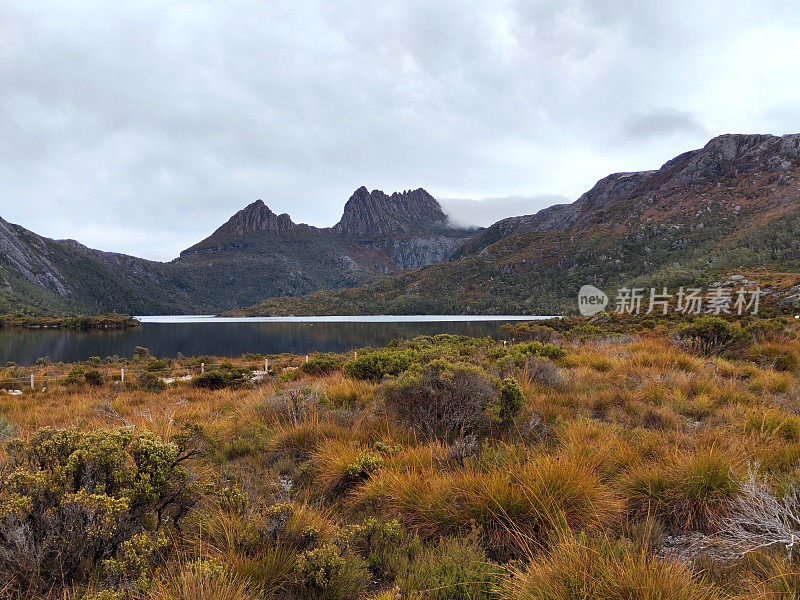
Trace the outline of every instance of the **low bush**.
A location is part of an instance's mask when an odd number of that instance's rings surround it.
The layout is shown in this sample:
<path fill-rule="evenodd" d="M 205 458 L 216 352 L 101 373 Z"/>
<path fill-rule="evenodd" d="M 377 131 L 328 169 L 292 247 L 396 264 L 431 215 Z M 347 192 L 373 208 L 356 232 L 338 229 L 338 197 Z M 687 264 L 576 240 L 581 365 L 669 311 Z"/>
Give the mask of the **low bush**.
<path fill-rule="evenodd" d="M 376 452 L 369 452 L 358 448 L 346 442 L 333 439 L 324 442 L 314 454 L 312 459 L 318 486 L 323 493 L 340 493 L 369 477 L 383 465 L 383 458 Z"/>
<path fill-rule="evenodd" d="M 422 545 L 418 537 L 410 534 L 397 519 L 385 522 L 373 517 L 369 517 L 360 525 L 353 527 L 350 538 L 352 546 L 366 561 L 372 575 L 386 583 L 391 584 L 399 577 L 404 576 L 408 571 L 410 566 L 422 550 Z"/>
<path fill-rule="evenodd" d="M 302 364 L 300 370 L 304 373 L 310 375 L 328 375 L 338 370 L 342 364 L 342 358 L 337 355 L 323 355 L 314 356 L 309 358 L 308 362 Z"/>
<path fill-rule="evenodd" d="M 491 562 L 477 544 L 471 539 L 444 538 L 435 546 L 424 549 L 410 566 L 406 574 L 399 578 L 399 590 L 401 598 L 416 598 L 430 600 L 490 600 L 497 597 L 497 591 L 503 572 L 500 566 Z"/>
<path fill-rule="evenodd" d="M 103 385 L 103 375 L 99 370 L 93 369 L 86 370 L 83 366 L 78 365 L 78 366 L 73 367 L 66 377 L 62 380 L 62 384 L 66 386 L 78 386 L 89 385 L 95 387 Z"/>
<path fill-rule="evenodd" d="M 384 391 L 387 411 L 404 424 L 427 438 L 450 441 L 470 435 L 483 436 L 489 433 L 493 427 L 507 424 L 518 412 L 522 405 L 522 391 L 513 379 L 505 379 L 495 384 L 479 367 L 451 364 L 441 360 L 430 362 L 422 371 L 409 371 L 400 378 L 387 384 Z"/>
<path fill-rule="evenodd" d="M 716 317 L 704 316 L 698 318 L 678 332 L 678 338 L 686 348 L 692 352 L 706 356 L 713 356 L 744 349 L 751 343 L 752 337 L 749 332 L 738 325 Z"/>
<path fill-rule="evenodd" d="M 13 440 L 7 447 L 8 457 L 0 487 L 0 577 L 16 590 L 47 590 L 88 580 L 101 565 L 120 579 L 129 571 L 124 564 L 146 564 L 160 530 L 177 525 L 198 499 L 197 491 L 190 481 L 183 463 L 190 455 L 184 443 L 165 442 L 151 434 L 131 431 L 100 431 L 84 433 L 73 429 L 61 430 L 43 429 L 28 440 Z M 118 583 L 140 585 L 139 581 Z"/>
<path fill-rule="evenodd" d="M 146 392 L 153 393 L 157 393 L 166 389 L 166 384 L 159 376 L 152 372 L 148 371 L 144 371 L 137 377 L 136 384 L 138 388 Z"/>
<path fill-rule="evenodd" d="M 217 390 L 227 388 L 239 388 L 247 383 L 250 370 L 246 368 L 238 367 L 224 363 L 217 368 L 208 371 L 193 378 L 192 383 L 195 387 L 212 390 Z"/>
<path fill-rule="evenodd" d="M 310 600 L 353 600 L 363 595 L 369 582 L 369 574 L 365 562 L 358 555 L 335 544 L 325 544 L 307 551 L 298 557 L 295 572 L 295 586 L 297 590 L 297 597 Z"/>
<path fill-rule="evenodd" d="M 380 381 L 388 375 L 395 376 L 409 368 L 416 357 L 416 352 L 407 349 L 399 350 L 362 351 L 363 355 L 345 364 L 344 371 L 346 375 L 353 378 L 374 381 Z"/>
<path fill-rule="evenodd" d="M 255 600 L 254 591 L 242 577 L 230 572 L 226 566 L 219 562 L 207 560 L 198 560 L 176 565 L 160 575 L 147 596 L 147 600 Z"/>

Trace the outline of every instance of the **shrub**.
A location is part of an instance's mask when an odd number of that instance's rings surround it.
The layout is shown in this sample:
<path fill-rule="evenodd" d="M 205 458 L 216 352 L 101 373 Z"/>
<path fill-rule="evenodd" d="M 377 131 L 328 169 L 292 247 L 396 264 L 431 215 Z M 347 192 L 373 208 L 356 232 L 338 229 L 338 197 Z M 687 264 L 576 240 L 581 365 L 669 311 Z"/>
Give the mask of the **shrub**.
<path fill-rule="evenodd" d="M 93 386 L 100 386 L 103 382 L 103 375 L 99 370 L 93 369 L 87 370 L 82 366 L 78 365 L 73 367 L 67 376 L 62 380 L 62 384 L 68 386 L 81 386 L 87 384 Z"/>
<path fill-rule="evenodd" d="M 191 381 L 195 387 L 212 390 L 217 390 L 227 388 L 238 388 L 247 383 L 250 371 L 245 368 L 235 367 L 229 364 L 222 364 L 219 368 L 207 371 L 206 373 L 197 376 Z"/>
<path fill-rule="evenodd" d="M 159 376 L 152 372 L 148 371 L 143 371 L 138 377 L 136 383 L 137 387 L 142 390 L 151 393 L 157 393 L 166 389 L 166 384 Z"/>
<path fill-rule="evenodd" d="M 342 549 L 334 544 L 326 544 L 305 552 L 298 557 L 295 569 L 295 585 L 301 598 L 312 600 L 350 600 L 360 597 L 365 591 L 370 576 L 365 563 L 358 555 Z"/>
<path fill-rule="evenodd" d="M 383 458 L 375 453 L 367 452 L 354 447 L 349 443 L 333 439 L 326 441 L 313 456 L 313 462 L 317 476 L 317 482 L 321 490 L 325 493 L 339 493 L 367 478 L 381 467 L 383 463 Z"/>
<path fill-rule="evenodd" d="M 402 598 L 424 598 L 428 600 L 489 600 L 496 597 L 496 591 L 502 575 L 502 569 L 490 561 L 474 541 L 469 539 L 445 538 L 434 547 L 424 549 L 411 565 L 406 574 L 399 579 L 399 590 Z"/>
<path fill-rule="evenodd" d="M 327 375 L 333 373 L 341 367 L 342 362 L 341 358 L 335 355 L 317 355 L 309 358 L 309 361 L 301 365 L 300 370 L 304 373 L 311 375 Z"/>
<path fill-rule="evenodd" d="M 517 382 L 513 378 L 507 377 L 496 383 L 497 396 L 490 401 L 486 409 L 492 421 L 498 424 L 505 425 L 511 422 L 521 409 L 524 403 L 524 399 L 522 390 Z"/>
<path fill-rule="evenodd" d="M 427 438 L 449 441 L 469 435 L 485 435 L 490 430 L 493 417 L 506 416 L 512 406 L 507 406 L 502 410 L 497 391 L 488 376 L 477 367 L 459 365 L 455 366 L 444 361 L 439 360 L 429 363 L 420 374 L 408 373 L 396 381 L 390 382 L 385 389 L 386 407 L 398 420 Z M 509 386 L 505 394 L 515 395 Z M 505 398 L 513 404 L 515 398 Z"/>
<path fill-rule="evenodd" d="M 512 345 L 509 349 L 509 353 L 513 356 L 523 359 L 526 357 L 540 357 L 553 360 L 566 356 L 566 351 L 562 348 L 558 346 L 550 344 L 544 344 L 537 341 L 532 342 Z M 523 362 L 519 360 L 519 365 Z"/>
<path fill-rule="evenodd" d="M 103 385 L 103 375 L 99 370 L 95 369 L 90 369 L 85 372 L 84 377 L 85 381 L 88 385 L 97 387 Z"/>
<path fill-rule="evenodd" d="M 86 383 L 85 374 L 86 372 L 83 366 L 78 365 L 73 367 L 67 375 L 62 381 L 62 384 L 66 386 L 81 386 Z"/>
<path fill-rule="evenodd" d="M 379 350 L 366 353 L 356 359 L 345 364 L 344 371 L 347 376 L 357 379 L 379 381 L 388 375 L 398 375 L 410 367 L 417 353 L 410 350 Z"/>
<path fill-rule="evenodd" d="M 407 572 L 410 565 L 420 553 L 422 546 L 419 538 L 408 533 L 398 520 L 383 522 L 376 518 L 370 516 L 362 524 L 354 527 L 351 532 L 351 545 L 366 561 L 369 569 L 374 576 L 390 583 Z"/>
<path fill-rule="evenodd" d="M 563 378 L 560 369 L 549 360 L 535 357 L 525 361 L 523 373 L 523 378 L 529 382 L 534 382 L 552 388 L 556 388 L 561 385 Z"/>
<path fill-rule="evenodd" d="M 40 591 L 85 581 L 103 559 L 131 560 L 132 540 L 143 534 L 153 535 L 167 525 L 177 524 L 199 498 L 182 464 L 192 454 L 186 448 L 186 437 L 177 443 L 167 443 L 149 433 L 126 431 L 100 431 L 83 433 L 73 429 L 61 430 L 43 429 L 27 441 L 15 440 L 7 444 L 8 460 L 0 487 L 0 577 L 18 590 L 32 585 Z M 147 547 L 140 538 L 137 548 Z M 146 561 L 148 557 L 139 555 L 137 560 Z"/>
<path fill-rule="evenodd" d="M 751 342 L 751 335 L 739 326 L 717 317 L 704 316 L 696 319 L 678 333 L 678 337 L 690 351 L 706 356 L 711 356 L 742 349 Z"/>
<path fill-rule="evenodd" d="M 508 580 L 504 596 L 512 600 L 614 600 L 629 599 L 716 600 L 722 596 L 712 586 L 696 578 L 690 568 L 677 561 L 661 561 L 644 550 L 637 550 L 629 544 L 604 537 L 593 541 L 583 535 L 575 536 L 564 535 L 551 554 L 536 556 L 525 571 Z"/>

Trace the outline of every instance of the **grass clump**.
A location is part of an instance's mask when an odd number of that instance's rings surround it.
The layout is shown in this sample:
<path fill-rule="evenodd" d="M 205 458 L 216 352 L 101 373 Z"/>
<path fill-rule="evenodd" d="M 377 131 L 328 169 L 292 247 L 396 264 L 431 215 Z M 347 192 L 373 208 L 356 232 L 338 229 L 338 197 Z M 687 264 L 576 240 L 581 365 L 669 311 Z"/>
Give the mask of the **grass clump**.
<path fill-rule="evenodd" d="M 659 560 L 643 549 L 637 549 L 628 542 L 602 537 L 594 539 L 584 535 L 564 534 L 551 553 L 534 557 L 529 566 L 508 582 L 504 597 L 511 600 L 718 600 L 722 595 L 710 585 L 696 578 L 690 569 L 680 562 Z"/>
<path fill-rule="evenodd" d="M 484 552 L 472 538 L 444 538 L 435 545 L 422 551 L 410 566 L 408 570 L 397 582 L 401 598 L 424 600 L 489 600 L 496 597 L 502 574 L 501 567 L 489 560 Z"/>

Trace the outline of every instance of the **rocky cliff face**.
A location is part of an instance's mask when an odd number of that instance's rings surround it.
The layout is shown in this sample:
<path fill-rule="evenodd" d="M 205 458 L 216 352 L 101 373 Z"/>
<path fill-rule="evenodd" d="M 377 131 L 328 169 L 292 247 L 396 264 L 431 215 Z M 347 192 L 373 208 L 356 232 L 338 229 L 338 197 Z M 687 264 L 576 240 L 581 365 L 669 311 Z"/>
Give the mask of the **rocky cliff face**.
<path fill-rule="evenodd" d="M 55 265 L 48 259 L 48 251 L 41 238 L 19 226 L 11 224 L 0 218 L 0 254 L 10 266 L 30 282 L 50 290 L 61 296 L 70 296 L 70 291 L 65 283 L 65 278 Z M 9 292 L 14 291 L 6 281 L 6 287 Z"/>
<path fill-rule="evenodd" d="M 208 238 L 183 252 L 181 258 L 194 261 L 201 255 L 269 253 L 293 243 L 300 254 L 291 261 L 297 271 L 303 271 L 303 263 L 310 260 L 316 246 L 323 246 L 331 255 L 330 263 L 348 265 L 348 272 L 379 276 L 432 264 L 447 259 L 466 240 L 475 234 L 475 230 L 450 227 L 438 202 L 425 190 L 421 189 L 388 195 L 379 190 L 368 191 L 364 186 L 354 192 L 345 205 L 342 217 L 332 228 L 320 228 L 293 223 L 288 214 L 276 215 L 260 200 L 240 211 Z M 305 257 L 302 253 L 304 247 L 308 253 Z"/>
<path fill-rule="evenodd" d="M 340 222 L 333 227 L 333 231 L 351 237 L 369 237 L 426 233 L 439 229 L 447 229 L 447 219 L 438 202 L 423 189 L 394 193 L 390 196 L 379 190 L 374 190 L 370 193 L 367 188 L 362 186 L 354 192 L 345 205 L 344 212 Z"/>
<path fill-rule="evenodd" d="M 238 212 L 226 223 L 218 231 L 234 235 L 242 235 L 262 231 L 287 231 L 293 229 L 295 225 L 288 214 L 277 215 L 268 208 L 261 199 L 259 199 Z"/>

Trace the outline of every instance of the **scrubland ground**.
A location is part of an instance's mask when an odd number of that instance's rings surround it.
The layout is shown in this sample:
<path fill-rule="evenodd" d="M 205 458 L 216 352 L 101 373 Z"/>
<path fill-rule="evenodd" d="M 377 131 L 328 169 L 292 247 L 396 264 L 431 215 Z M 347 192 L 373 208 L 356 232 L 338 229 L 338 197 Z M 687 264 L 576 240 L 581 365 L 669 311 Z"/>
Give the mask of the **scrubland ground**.
<path fill-rule="evenodd" d="M 0 435 L 3 439 L 0 498 L 0 587 L 9 598 L 276 599 L 635 599 L 800 598 L 800 347 L 795 319 L 774 318 L 734 323 L 706 317 L 690 322 L 643 322 L 604 316 L 590 322 L 574 320 L 507 327 L 508 342 L 448 336 L 425 337 L 346 355 L 271 356 L 269 373 L 254 377 L 265 357 L 158 359 L 139 348 L 133 360 L 94 359 L 78 365 L 48 364 L 0 369 L 7 387 L 32 375 L 40 386 L 16 396 L 0 391 Z M 121 368 L 129 370 L 125 383 L 116 380 Z"/>

